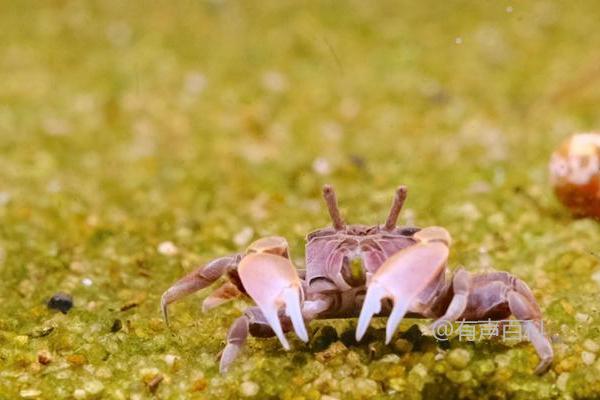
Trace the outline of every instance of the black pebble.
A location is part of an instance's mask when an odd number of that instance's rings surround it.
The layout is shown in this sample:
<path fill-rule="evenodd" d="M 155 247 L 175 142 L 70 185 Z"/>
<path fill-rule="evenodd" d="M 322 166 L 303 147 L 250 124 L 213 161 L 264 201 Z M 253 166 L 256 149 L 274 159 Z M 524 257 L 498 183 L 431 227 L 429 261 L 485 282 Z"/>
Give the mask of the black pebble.
<path fill-rule="evenodd" d="M 47 304 L 50 309 L 60 310 L 65 315 L 73 306 L 73 299 L 71 295 L 62 292 L 58 292 L 51 297 Z"/>
<path fill-rule="evenodd" d="M 115 319 L 111 327 L 111 332 L 115 333 L 121 330 L 122 328 L 122 321 L 119 319 Z"/>

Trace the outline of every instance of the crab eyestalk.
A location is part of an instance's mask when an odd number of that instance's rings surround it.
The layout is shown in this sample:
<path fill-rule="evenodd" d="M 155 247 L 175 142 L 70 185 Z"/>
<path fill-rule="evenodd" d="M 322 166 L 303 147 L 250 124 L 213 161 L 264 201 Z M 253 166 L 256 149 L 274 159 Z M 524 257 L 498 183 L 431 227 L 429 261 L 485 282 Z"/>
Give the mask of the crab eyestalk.
<path fill-rule="evenodd" d="M 327 205 L 330 216 L 332 220 L 333 226 L 336 230 L 343 230 L 346 226 L 340 213 L 337 203 L 335 192 L 332 186 L 326 183 L 323 188 L 323 196 Z"/>
<path fill-rule="evenodd" d="M 395 193 L 394 199 L 384 227 L 385 230 L 390 231 L 394 229 L 396 225 L 397 220 L 401 211 L 407 196 L 407 187 L 403 185 L 398 187 Z"/>

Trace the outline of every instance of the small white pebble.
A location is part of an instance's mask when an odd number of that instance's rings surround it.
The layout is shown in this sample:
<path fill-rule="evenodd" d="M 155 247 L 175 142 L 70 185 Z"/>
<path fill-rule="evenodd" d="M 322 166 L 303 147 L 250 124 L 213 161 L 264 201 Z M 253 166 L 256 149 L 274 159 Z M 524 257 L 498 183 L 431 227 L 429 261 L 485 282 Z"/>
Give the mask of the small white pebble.
<path fill-rule="evenodd" d="M 507 13 L 511 13 L 513 12 L 513 8 L 512 6 L 508 6 L 507 8 L 506 6 L 506 11 Z"/>
<path fill-rule="evenodd" d="M 250 397 L 254 396 L 258 393 L 260 388 L 258 384 L 254 382 L 250 381 L 244 381 L 240 386 L 240 395 L 244 397 Z"/>
<path fill-rule="evenodd" d="M 127 24 L 123 22 L 113 22 L 106 28 L 105 33 L 107 39 L 113 46 L 118 47 L 122 47 L 127 45 L 130 41 L 132 35 L 132 31 L 131 27 Z"/>
<path fill-rule="evenodd" d="M 510 365 L 511 361 L 510 357 L 508 355 L 504 354 L 498 354 L 494 359 L 498 367 L 507 367 Z"/>
<path fill-rule="evenodd" d="M 593 280 L 598 284 L 600 285 L 600 270 L 595 272 L 592 275 L 592 280 Z"/>
<path fill-rule="evenodd" d="M 586 339 L 583 343 L 583 347 L 587 350 L 594 353 L 598 352 L 599 349 L 600 351 L 600 345 L 594 341 L 590 339 Z"/>
<path fill-rule="evenodd" d="M 566 390 L 567 384 L 569 377 L 569 373 L 565 372 L 564 372 L 560 374 L 556 382 L 556 384 L 559 390 L 564 391 Z"/>
<path fill-rule="evenodd" d="M 19 345 L 25 345 L 28 343 L 29 339 L 29 337 L 25 335 L 19 335 L 15 337 L 14 336 L 14 341 Z"/>
<path fill-rule="evenodd" d="M 164 241 L 159 244 L 157 248 L 158 252 L 163 255 L 168 256 L 173 256 L 177 254 L 178 253 L 178 249 L 173 242 L 169 241 Z"/>
<path fill-rule="evenodd" d="M 179 357 L 175 355 L 171 354 L 167 354 L 164 358 L 165 363 L 171 368 Z"/>
<path fill-rule="evenodd" d="M 329 162 L 324 158 L 318 158 L 313 161 L 312 167 L 314 172 L 320 175 L 329 175 L 331 172 L 331 167 Z"/>
<path fill-rule="evenodd" d="M 388 354 L 384 356 L 379 360 L 379 362 L 396 363 L 401 361 L 399 360 L 401 360 L 399 356 L 395 354 Z"/>
<path fill-rule="evenodd" d="M 46 187 L 46 190 L 50 193 L 59 193 L 62 189 L 62 185 L 59 180 L 55 179 L 49 181 Z"/>
<path fill-rule="evenodd" d="M 463 39 L 461 37 L 457 37 L 456 39 L 455 37 L 455 42 L 458 46 L 459 45 L 463 43 Z"/>
<path fill-rule="evenodd" d="M 185 77 L 184 88 L 187 93 L 191 95 L 196 95 L 200 93 L 205 89 L 207 82 L 206 77 L 202 73 L 196 72 L 192 72 Z"/>
<path fill-rule="evenodd" d="M 590 322 L 590 317 L 588 314 L 580 313 L 576 313 L 575 318 L 578 322 L 585 323 Z"/>
<path fill-rule="evenodd" d="M 93 281 L 89 278 L 83 278 L 81 282 L 84 286 L 89 287 L 93 284 Z"/>
<path fill-rule="evenodd" d="M 96 395 L 100 393 L 104 390 L 104 386 L 101 381 L 95 380 L 90 380 L 85 383 L 84 386 L 85 391 L 93 395 Z"/>
<path fill-rule="evenodd" d="M 65 135 L 69 133 L 71 129 L 71 127 L 68 121 L 59 117 L 47 117 L 42 122 L 42 126 L 44 130 L 48 135 L 55 136 L 60 136 Z"/>
<path fill-rule="evenodd" d="M 491 192 L 492 188 L 490 184 L 487 182 L 482 180 L 478 180 L 480 181 L 473 182 L 469 187 L 467 190 L 471 193 L 476 194 L 482 194 Z"/>
<path fill-rule="evenodd" d="M 410 373 L 413 373 L 417 375 L 422 378 L 423 378 L 427 377 L 428 373 L 427 368 L 422 363 L 418 363 L 411 369 Z"/>
<path fill-rule="evenodd" d="M 139 373 L 142 378 L 146 379 L 150 379 L 154 377 L 160 373 L 160 369 L 153 367 L 146 367 L 148 368 L 144 368 L 140 369 Z"/>
<path fill-rule="evenodd" d="M 239 247 L 244 246 L 249 243 L 249 242 L 252 238 L 254 234 L 254 230 L 250 227 L 245 227 L 235 235 L 233 239 L 234 243 Z"/>
<path fill-rule="evenodd" d="M 453 211 L 457 214 L 469 220 L 476 220 L 481 218 L 481 213 L 478 209 L 473 203 L 467 202 L 454 207 L 453 206 Z"/>
<path fill-rule="evenodd" d="M 268 71 L 263 74 L 262 81 L 264 88 L 270 91 L 275 92 L 282 92 L 286 90 L 287 86 L 287 80 L 285 76 L 279 72 L 275 71 Z"/>
<path fill-rule="evenodd" d="M 342 137 L 344 133 L 342 126 L 338 122 L 334 121 L 327 121 L 322 123 L 320 127 L 320 131 L 324 138 L 331 141 L 339 141 Z"/>
<path fill-rule="evenodd" d="M 41 391 L 37 389 L 24 389 L 19 392 L 19 393 L 22 398 L 35 398 L 41 395 Z"/>
<path fill-rule="evenodd" d="M 356 117 L 360 111 L 361 108 L 359 103 L 353 98 L 345 97 L 341 102 L 339 106 L 339 111 L 342 116 L 348 119 L 351 119 Z"/>
<path fill-rule="evenodd" d="M 100 367 L 96 370 L 95 375 L 99 378 L 103 378 L 107 379 L 112 377 L 112 372 L 109 368 L 105 367 Z"/>
<path fill-rule="evenodd" d="M 0 206 L 4 206 L 5 205 L 10 201 L 11 197 L 10 193 L 6 192 L 0 192 Z"/>
<path fill-rule="evenodd" d="M 355 388 L 360 395 L 373 394 L 378 391 L 378 383 L 371 379 L 362 378 L 358 378 L 354 380 Z M 370 395 L 365 397 L 371 397 Z"/>
<path fill-rule="evenodd" d="M 471 354 L 465 349 L 458 348 L 449 352 L 447 360 L 454 367 L 458 369 L 462 369 L 468 366 L 471 358 Z"/>
<path fill-rule="evenodd" d="M 87 396 L 87 394 L 85 390 L 81 389 L 76 389 L 73 393 L 73 397 L 78 400 L 85 399 Z"/>
<path fill-rule="evenodd" d="M 587 351 L 583 351 L 581 354 L 581 357 L 584 364 L 588 365 L 592 365 L 594 362 L 596 358 L 596 355 L 593 353 Z"/>

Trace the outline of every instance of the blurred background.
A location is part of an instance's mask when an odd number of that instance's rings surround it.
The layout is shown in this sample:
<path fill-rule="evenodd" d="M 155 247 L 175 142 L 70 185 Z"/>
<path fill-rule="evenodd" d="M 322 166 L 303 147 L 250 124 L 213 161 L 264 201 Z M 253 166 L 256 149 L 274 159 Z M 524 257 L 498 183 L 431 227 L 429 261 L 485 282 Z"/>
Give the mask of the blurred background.
<path fill-rule="evenodd" d="M 204 317 L 198 310 L 198 297 L 174 308 L 176 338 L 166 331 L 159 318 L 158 298 L 170 283 L 203 261 L 241 249 L 252 240 L 271 233 L 287 236 L 298 268 L 303 266 L 303 238 L 310 230 L 329 224 L 319 193 L 324 183 L 333 183 L 348 221 L 369 224 L 383 222 L 396 186 L 407 183 L 410 195 L 401 223 L 447 226 L 456 241 L 451 263 L 475 270 L 494 268 L 510 271 L 528 282 L 556 327 L 573 321 L 577 304 L 590 307 L 598 286 L 589 278 L 599 261 L 592 251 L 600 236 L 597 224 L 585 220 L 573 221 L 553 198 L 546 175 L 549 153 L 568 134 L 600 128 L 600 4 L 595 1 L 460 1 L 302 2 L 256 1 L 54 1 L 0 1 L 0 292 L 6 296 L 0 321 L 0 343 L 12 345 L 0 352 L 8 371 L 0 378 L 0 397 L 30 389 L 65 397 L 92 377 L 114 398 L 147 392 L 142 378 L 129 376 L 139 365 L 153 365 L 169 378 L 160 386 L 164 397 L 176 396 L 203 376 L 206 396 L 234 394 L 242 371 L 219 379 L 214 361 L 230 324 L 246 303 L 236 302 Z M 293 354 L 280 354 L 275 341 L 255 341 L 245 357 L 250 375 L 269 371 L 270 377 L 254 376 L 263 396 L 283 396 L 289 376 L 272 372 L 283 365 L 294 375 Z M 39 350 L 49 350 L 58 361 L 72 354 L 83 354 L 89 370 L 69 370 L 59 386 L 53 384 L 56 375 L 32 366 Z M 48 311 L 43 303 L 59 289 L 74 294 L 76 308 L 66 316 Z M 523 385 L 530 384 L 528 372 L 535 364 L 533 350 L 523 345 L 515 354 L 530 361 L 522 364 Z M 164 371 L 164 353 L 183 358 L 177 371 Z M 116 318 L 129 321 L 122 332 L 112 335 L 107 331 Z M 35 340 L 31 332 L 51 326 L 55 333 Z M 376 394 L 389 389 L 388 377 L 370 378 L 379 384 Z M 535 385 L 552 386 L 565 367 Z M 500 377 L 494 390 L 518 393 L 521 388 L 507 388 Z M 567 300 L 572 316 L 560 307 Z M 317 393 L 341 393 L 336 388 Z M 306 348 L 301 355 L 313 359 Z"/>

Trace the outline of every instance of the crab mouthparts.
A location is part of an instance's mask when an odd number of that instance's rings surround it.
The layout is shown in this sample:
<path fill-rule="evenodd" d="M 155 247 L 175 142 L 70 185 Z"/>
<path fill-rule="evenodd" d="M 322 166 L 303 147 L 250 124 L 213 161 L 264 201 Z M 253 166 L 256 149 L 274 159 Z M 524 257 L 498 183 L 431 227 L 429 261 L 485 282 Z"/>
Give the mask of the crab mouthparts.
<path fill-rule="evenodd" d="M 343 274 L 344 279 L 350 286 L 355 287 L 363 285 L 366 283 L 366 278 L 364 266 L 363 261 L 359 254 L 353 257 L 349 257 L 344 260 Z"/>

